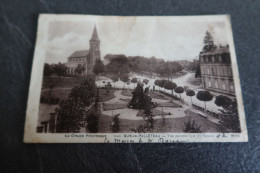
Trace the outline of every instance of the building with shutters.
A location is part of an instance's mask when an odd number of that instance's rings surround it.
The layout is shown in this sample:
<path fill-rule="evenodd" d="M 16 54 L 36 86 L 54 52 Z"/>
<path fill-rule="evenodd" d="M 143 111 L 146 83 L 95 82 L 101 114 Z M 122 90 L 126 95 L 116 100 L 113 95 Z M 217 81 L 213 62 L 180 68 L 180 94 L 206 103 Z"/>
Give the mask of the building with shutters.
<path fill-rule="evenodd" d="M 226 46 L 221 46 L 213 50 L 202 52 L 201 52 L 199 57 L 200 61 L 200 66 L 202 83 L 202 87 L 205 89 L 210 90 L 216 92 L 234 96 L 235 95 L 235 91 L 233 77 L 231 62 L 230 54 L 229 50 L 229 46 L 228 45 Z"/>

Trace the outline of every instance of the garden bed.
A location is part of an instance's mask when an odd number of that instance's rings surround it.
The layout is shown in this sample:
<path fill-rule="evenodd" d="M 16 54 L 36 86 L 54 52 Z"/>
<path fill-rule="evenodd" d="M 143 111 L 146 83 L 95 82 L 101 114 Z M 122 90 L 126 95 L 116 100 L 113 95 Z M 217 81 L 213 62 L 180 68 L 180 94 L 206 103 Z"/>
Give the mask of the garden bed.
<path fill-rule="evenodd" d="M 103 110 L 105 111 L 110 110 L 121 109 L 126 108 L 126 105 L 124 104 L 113 104 L 103 103 Z"/>
<path fill-rule="evenodd" d="M 168 115 L 172 115 L 170 114 L 172 113 L 164 111 L 163 113 L 162 111 L 155 109 L 151 109 L 150 112 L 151 110 L 151 115 L 154 116 Z M 140 110 L 137 115 L 138 116 L 144 117 L 145 116 L 144 111 L 145 110 Z"/>
<path fill-rule="evenodd" d="M 116 91 L 113 90 L 109 90 L 109 91 L 108 93 L 106 89 L 99 89 L 99 102 L 105 102 L 114 98 L 115 98 L 114 92 Z"/>

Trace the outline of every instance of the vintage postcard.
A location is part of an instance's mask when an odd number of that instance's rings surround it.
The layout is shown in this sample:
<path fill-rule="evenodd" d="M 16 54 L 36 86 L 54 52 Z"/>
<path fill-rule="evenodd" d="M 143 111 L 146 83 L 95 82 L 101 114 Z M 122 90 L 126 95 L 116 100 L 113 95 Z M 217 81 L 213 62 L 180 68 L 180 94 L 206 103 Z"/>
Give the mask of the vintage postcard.
<path fill-rule="evenodd" d="M 248 138 L 237 63 L 234 46 L 230 19 L 229 15 L 191 16 L 160 16 L 132 17 L 80 15 L 59 15 L 43 14 L 39 16 L 38 25 L 37 40 L 35 48 L 27 108 L 24 137 L 24 142 L 29 143 L 159 143 L 190 142 L 247 142 Z"/>

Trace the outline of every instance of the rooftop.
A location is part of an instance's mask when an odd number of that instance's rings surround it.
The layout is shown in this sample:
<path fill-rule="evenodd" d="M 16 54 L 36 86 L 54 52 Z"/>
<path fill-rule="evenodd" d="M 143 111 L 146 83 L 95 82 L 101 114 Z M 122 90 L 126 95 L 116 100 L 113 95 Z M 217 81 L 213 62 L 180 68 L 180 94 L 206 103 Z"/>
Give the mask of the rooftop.
<path fill-rule="evenodd" d="M 219 47 L 221 48 L 216 48 L 218 49 L 208 51 L 201 53 L 201 56 L 207 55 L 211 55 L 220 54 L 229 53 L 229 48 L 227 47 Z"/>
<path fill-rule="evenodd" d="M 84 57 L 88 55 L 89 51 L 90 50 L 79 50 L 74 52 L 68 57 Z"/>

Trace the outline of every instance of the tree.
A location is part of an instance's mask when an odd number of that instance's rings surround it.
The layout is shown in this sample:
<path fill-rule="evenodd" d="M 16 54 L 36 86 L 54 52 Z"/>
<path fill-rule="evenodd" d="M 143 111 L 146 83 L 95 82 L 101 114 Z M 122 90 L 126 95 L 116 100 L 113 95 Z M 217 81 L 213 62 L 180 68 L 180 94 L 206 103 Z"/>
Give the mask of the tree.
<path fill-rule="evenodd" d="M 125 87 L 125 83 L 129 81 L 129 78 L 127 74 L 124 74 L 120 76 L 120 80 L 124 82 L 124 89 Z"/>
<path fill-rule="evenodd" d="M 206 103 L 207 101 L 211 101 L 213 99 L 213 95 L 208 91 L 199 91 L 196 96 L 198 100 L 203 101 L 204 101 L 205 109 L 206 112 Z"/>
<path fill-rule="evenodd" d="M 196 68 L 195 77 L 195 78 L 200 77 L 201 77 L 200 63 L 199 62 Z"/>
<path fill-rule="evenodd" d="M 220 106 L 224 108 L 226 108 L 230 106 L 232 102 L 232 98 L 231 100 L 229 97 L 221 95 L 217 96 L 216 97 L 215 104 L 218 106 Z"/>
<path fill-rule="evenodd" d="M 143 79 L 143 83 L 145 83 L 147 85 L 149 82 L 149 80 L 147 79 Z"/>
<path fill-rule="evenodd" d="M 206 31 L 206 34 L 204 38 L 204 42 L 203 40 L 204 44 L 203 51 L 206 52 L 204 51 L 209 51 L 215 49 L 216 47 L 214 44 L 214 42 L 212 34 L 208 31 Z"/>
<path fill-rule="evenodd" d="M 83 116 L 85 112 L 86 107 L 88 107 L 95 101 L 96 91 L 96 87 L 95 80 L 94 76 L 90 75 L 88 75 L 85 80 L 84 80 L 78 85 L 73 88 L 72 88 L 71 92 L 66 100 L 60 102 L 59 106 L 60 107 L 56 109 L 58 124 L 57 125 L 57 132 L 78 132 L 81 126 L 82 127 L 83 126 L 82 121 L 83 123 Z"/>
<path fill-rule="evenodd" d="M 195 96 L 195 92 L 193 90 L 189 89 L 186 90 L 186 95 L 189 96 L 190 96 L 191 100 L 192 105 L 193 104 L 192 101 L 192 97 Z"/>
<path fill-rule="evenodd" d="M 55 73 L 59 76 L 64 76 L 67 70 L 67 66 L 66 65 L 59 62 L 59 63 L 54 65 L 54 69 L 53 67 Z"/>
<path fill-rule="evenodd" d="M 96 75 L 100 75 L 98 74 L 104 73 L 105 69 L 105 67 L 103 63 L 100 59 L 97 59 L 93 68 L 93 73 Z"/>
<path fill-rule="evenodd" d="M 85 72 L 85 67 L 83 65 L 79 64 L 78 65 L 75 69 L 75 73 L 79 74 L 83 74 L 84 70 Z"/>
<path fill-rule="evenodd" d="M 83 114 L 84 112 L 83 106 L 77 102 L 74 99 L 70 98 L 66 99 L 68 100 L 64 100 L 60 102 L 59 107 L 56 111 L 57 115 L 57 132 L 68 133 L 75 132 L 73 133 L 78 132 L 81 126 L 81 124 L 80 123 L 83 118 Z"/>
<path fill-rule="evenodd" d="M 172 94 L 173 96 L 173 91 L 177 86 L 177 84 L 171 81 L 166 81 L 164 85 L 164 89 L 165 88 L 168 90 L 172 90 Z"/>
<path fill-rule="evenodd" d="M 115 88 L 115 84 L 118 80 L 118 77 L 115 76 L 111 77 L 111 78 L 114 84 L 114 88 Z"/>
<path fill-rule="evenodd" d="M 235 99 L 229 106 L 223 105 L 223 110 L 220 110 L 222 114 L 221 118 L 219 122 L 218 129 L 222 132 L 224 133 L 229 132 L 237 133 L 241 132 L 240 123 L 238 113 L 237 103 Z"/>
<path fill-rule="evenodd" d="M 160 92 L 160 84 L 161 80 L 157 79 L 157 81 L 156 79 L 154 83 L 157 87 L 158 86 Z"/>
<path fill-rule="evenodd" d="M 87 112 L 87 118 L 86 116 L 87 123 L 87 127 L 89 131 L 89 132 L 93 133 L 97 133 L 99 129 L 99 124 L 100 114 L 99 103 L 98 105 L 99 99 L 99 91 L 97 88 L 97 92 L 96 99 L 94 105 L 90 110 L 90 112 Z"/>
<path fill-rule="evenodd" d="M 173 90 L 180 95 L 180 100 L 181 98 L 181 93 L 185 92 L 184 91 L 184 88 L 180 86 L 177 87 Z"/>
<path fill-rule="evenodd" d="M 43 75 L 47 77 L 51 75 L 51 73 L 52 75 L 54 71 L 52 66 L 47 63 L 45 63 L 44 66 L 44 70 Z"/>
<path fill-rule="evenodd" d="M 164 88 L 164 92 L 165 90 L 165 84 L 168 80 L 163 79 L 159 82 L 160 86 L 160 87 Z"/>
<path fill-rule="evenodd" d="M 97 88 L 95 82 L 95 77 L 92 75 L 87 75 L 85 79 L 78 85 L 71 89 L 71 92 L 68 97 L 73 99 L 81 104 L 83 104 L 84 107 L 89 106 L 94 100 L 95 102 L 96 91 L 97 93 Z"/>
<path fill-rule="evenodd" d="M 129 66 L 129 62 L 128 58 L 124 55 L 114 55 L 113 58 L 112 57 L 110 61 L 106 66 L 106 70 L 110 73 L 118 74 L 122 74 L 129 73 L 130 71 Z"/>
<path fill-rule="evenodd" d="M 131 82 L 134 83 L 134 84 L 138 82 L 137 78 L 135 77 L 131 79 Z"/>

